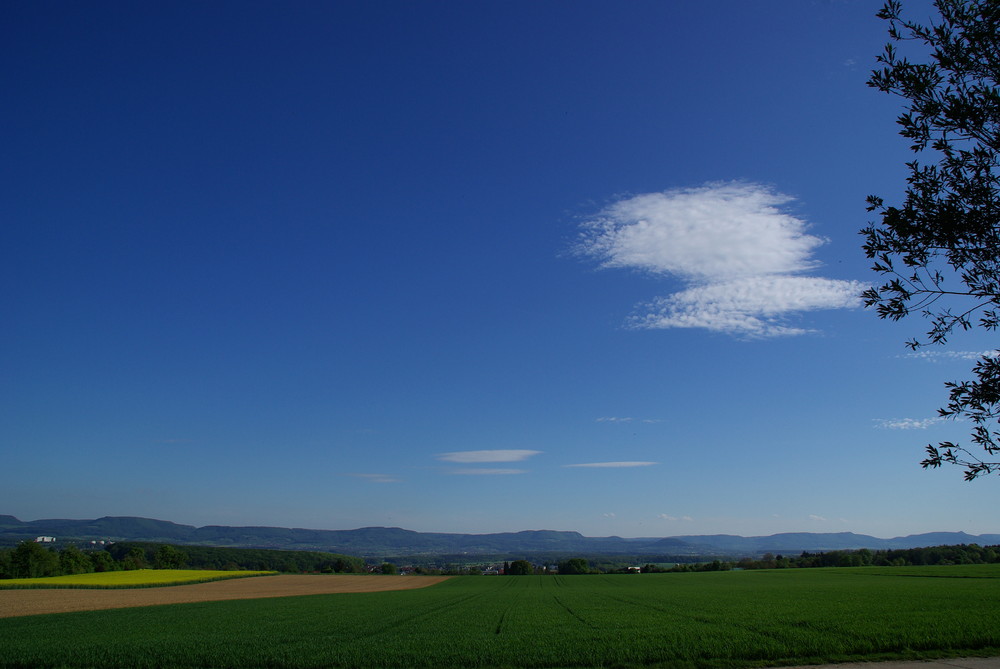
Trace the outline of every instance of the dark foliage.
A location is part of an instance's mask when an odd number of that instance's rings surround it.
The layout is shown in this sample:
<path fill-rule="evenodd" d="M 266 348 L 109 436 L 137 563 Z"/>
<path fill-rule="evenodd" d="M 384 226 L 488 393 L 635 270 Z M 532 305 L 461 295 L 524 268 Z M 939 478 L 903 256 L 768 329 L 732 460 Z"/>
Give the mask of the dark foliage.
<path fill-rule="evenodd" d="M 521 559 L 510 562 L 503 572 L 507 575 L 532 575 L 534 572 L 534 567 L 531 562 Z"/>
<path fill-rule="evenodd" d="M 366 571 L 363 559 L 344 555 L 313 551 L 290 551 L 266 549 L 253 549 L 201 546 L 170 547 L 175 550 L 164 551 L 163 544 L 139 542 L 120 542 L 109 547 L 110 554 L 117 560 L 123 560 L 132 552 L 138 549 L 149 563 L 155 564 L 165 554 L 177 558 L 176 553 L 183 554 L 183 566 L 190 569 L 251 570 L 292 572 L 359 573 Z"/>
<path fill-rule="evenodd" d="M 885 277 L 885 282 L 864 292 L 866 306 L 875 307 L 880 318 L 896 321 L 915 313 L 927 318 L 931 325 L 925 337 L 907 342 L 914 349 L 930 344 L 944 344 L 954 332 L 980 327 L 994 332 L 1000 323 L 1000 176 L 997 169 L 1000 144 L 1000 4 L 994 0 L 935 0 L 940 19 L 928 25 L 903 19 L 900 1 L 888 0 L 878 15 L 889 22 L 890 42 L 878 60 L 883 66 L 873 72 L 868 85 L 906 100 L 906 110 L 898 119 L 901 135 L 910 141 L 913 152 L 933 159 L 932 165 L 911 160 L 904 203 L 900 207 L 886 206 L 881 197 L 869 196 L 869 210 L 878 212 L 882 220 L 863 229 L 865 255 L 874 260 L 873 269 Z M 951 464 L 964 467 L 967 481 L 1000 470 L 996 457 L 1000 449 L 1000 360 L 986 353 L 973 368 L 974 380 L 948 383 L 949 401 L 939 412 L 941 416 L 969 420 L 973 426 L 970 448 L 949 442 L 926 446 L 925 468 Z M 928 55 L 927 62 L 915 63 L 900 55 L 895 43 L 921 45 Z"/>
<path fill-rule="evenodd" d="M 583 558 L 573 558 L 558 563 L 558 574 L 585 574 L 590 573 L 591 570 L 587 560 Z"/>
<path fill-rule="evenodd" d="M 365 563 L 361 558 L 322 552 L 290 551 L 194 546 L 179 547 L 167 544 L 123 542 L 108 546 L 107 550 L 95 551 L 81 551 L 74 544 L 57 551 L 31 541 L 25 541 L 11 549 L 0 549 L 0 578 L 24 578 L 147 568 L 151 566 L 165 569 L 188 568 L 193 569 L 277 571 L 297 573 L 311 572 L 338 573 L 362 573 L 366 571 Z"/>
<path fill-rule="evenodd" d="M 716 561 L 697 564 L 681 564 L 668 569 L 658 568 L 654 565 L 643 567 L 642 572 L 670 572 L 713 571 L 737 569 L 763 569 L 841 567 L 983 564 L 1000 563 L 1000 547 L 994 546 L 983 547 L 976 544 L 928 547 L 907 549 L 874 550 L 864 549 L 814 553 L 804 552 L 798 556 L 787 556 L 766 554 L 760 559 L 745 558 L 738 561 Z"/>

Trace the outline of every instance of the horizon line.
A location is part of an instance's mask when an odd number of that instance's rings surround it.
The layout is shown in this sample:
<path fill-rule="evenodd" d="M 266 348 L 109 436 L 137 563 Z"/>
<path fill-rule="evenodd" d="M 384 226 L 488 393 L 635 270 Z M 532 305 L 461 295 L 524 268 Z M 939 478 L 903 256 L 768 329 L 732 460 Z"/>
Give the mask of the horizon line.
<path fill-rule="evenodd" d="M 608 535 L 587 535 L 577 530 L 561 530 L 545 528 L 480 532 L 444 531 L 434 530 L 414 530 L 399 526 L 367 525 L 346 529 L 311 528 L 305 527 L 273 525 L 226 525 L 218 524 L 194 525 L 144 516 L 116 515 L 107 515 L 94 518 L 41 518 L 25 521 L 13 514 L 0 514 L 0 517 L 10 517 L 22 523 L 37 523 L 45 521 L 93 522 L 104 519 L 129 519 L 148 520 L 201 529 L 213 527 L 284 529 L 329 532 L 346 532 L 367 529 L 392 529 L 421 534 L 443 534 L 477 536 L 501 534 L 516 534 L 528 532 L 543 532 L 574 533 L 586 538 L 600 539 L 607 538 L 616 538 L 625 540 L 646 539 L 668 539 L 675 538 L 732 536 L 746 539 L 763 538 L 792 534 L 825 535 L 853 535 L 883 540 L 888 540 L 935 534 L 958 534 L 974 537 L 994 534 L 1000 536 L 1000 532 L 984 532 L 972 534 L 963 530 L 934 530 L 887 537 L 883 537 L 846 530 L 828 532 L 800 530 L 796 531 L 782 531 L 769 534 L 755 534 L 747 535 L 718 532 L 698 534 L 656 535 L 626 536 L 612 534 Z"/>

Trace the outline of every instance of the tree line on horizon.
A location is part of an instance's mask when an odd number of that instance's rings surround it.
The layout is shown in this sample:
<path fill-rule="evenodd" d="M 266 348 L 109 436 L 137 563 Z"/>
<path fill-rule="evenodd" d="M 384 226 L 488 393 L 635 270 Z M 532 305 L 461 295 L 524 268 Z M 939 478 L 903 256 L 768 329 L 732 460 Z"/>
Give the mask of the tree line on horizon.
<path fill-rule="evenodd" d="M 364 559 L 338 554 L 308 551 L 291 551 L 200 546 L 186 546 L 182 548 L 168 544 L 137 542 L 125 542 L 113 544 L 102 550 L 83 550 L 71 544 L 58 550 L 45 547 L 34 541 L 23 541 L 16 548 L 0 549 L 0 579 L 21 578 L 35 578 L 96 572 L 144 569 L 192 569 L 274 571 L 296 573 L 310 572 L 329 573 L 362 573 L 366 571 Z"/>
<path fill-rule="evenodd" d="M 814 553 L 804 551 L 798 556 L 786 556 L 767 553 L 759 559 L 745 558 L 734 561 L 715 560 L 696 564 L 679 564 L 669 568 L 649 564 L 642 566 L 642 572 L 675 572 L 710 571 L 797 568 L 889 566 L 887 567 L 1000 563 L 1000 546 L 980 546 L 976 544 L 957 545 L 902 549 L 887 549 L 873 550 L 865 548 L 856 550 L 838 550 Z"/>
<path fill-rule="evenodd" d="M 197 546 L 179 547 L 167 544 L 136 542 L 122 542 L 98 551 L 84 551 L 71 544 L 59 550 L 44 547 L 33 541 L 24 541 L 15 548 L 0 549 L 0 579 L 31 578 L 120 570 L 189 568 L 194 569 L 276 571 L 290 573 L 363 573 L 371 571 L 362 558 L 324 552 Z M 759 558 L 746 557 L 738 560 L 716 559 L 665 566 L 661 563 L 646 563 L 638 569 L 619 560 L 611 561 L 597 557 L 590 559 L 579 557 L 538 564 L 526 559 L 504 561 L 500 574 L 507 575 L 556 574 L 659 573 L 825 567 L 908 566 L 1000 563 L 1000 546 L 981 546 L 977 544 L 954 545 L 903 549 L 870 549 L 803 552 L 795 557 L 767 553 Z M 482 574 L 484 570 L 478 567 L 441 569 L 417 566 L 411 573 L 458 575 Z M 386 562 L 377 571 L 384 573 L 400 573 L 396 565 Z"/>
<path fill-rule="evenodd" d="M 504 562 L 497 572 L 501 575 L 557 575 L 632 573 L 669 573 L 769 569 L 836 567 L 890 567 L 1000 563 L 1000 546 L 981 546 L 976 543 L 902 549 L 876 549 L 836 550 L 821 552 L 804 552 L 796 556 L 766 553 L 759 558 L 746 557 L 738 560 L 715 559 L 678 563 L 668 566 L 661 562 L 646 562 L 640 567 L 621 559 L 611 559 L 599 556 L 588 558 L 578 557 L 556 561 L 522 559 Z M 453 565 L 445 568 L 417 566 L 410 573 L 418 574 L 463 576 L 484 574 L 486 567 Z"/>

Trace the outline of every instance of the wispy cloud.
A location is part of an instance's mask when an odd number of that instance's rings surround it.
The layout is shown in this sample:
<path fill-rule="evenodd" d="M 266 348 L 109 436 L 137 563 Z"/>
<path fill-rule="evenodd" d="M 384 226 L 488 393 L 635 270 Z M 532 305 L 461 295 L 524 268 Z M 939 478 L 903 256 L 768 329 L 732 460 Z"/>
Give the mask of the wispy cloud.
<path fill-rule="evenodd" d="M 522 461 L 539 453 L 543 451 L 518 449 L 509 449 L 505 450 L 482 450 L 441 453 L 436 456 L 441 461 L 460 463 L 485 463 Z"/>
<path fill-rule="evenodd" d="M 991 358 L 1000 356 L 1000 351 L 995 350 L 979 351 L 951 351 L 929 350 L 921 350 L 908 353 L 901 357 L 919 359 L 934 362 L 945 360 L 977 360 L 981 358 Z"/>
<path fill-rule="evenodd" d="M 810 520 L 818 522 L 827 522 L 826 518 L 818 515 L 812 514 L 811 513 L 808 517 Z"/>
<path fill-rule="evenodd" d="M 657 516 L 658 519 L 671 522 L 679 521 L 688 522 L 693 522 L 693 518 L 689 516 L 676 517 L 666 513 L 662 513 Z"/>
<path fill-rule="evenodd" d="M 395 483 L 401 481 L 398 479 L 391 475 L 381 474 L 358 473 L 347 474 L 352 477 L 359 478 L 375 483 Z"/>
<path fill-rule="evenodd" d="M 857 297 L 864 288 L 860 283 L 817 278 L 767 275 L 699 285 L 643 305 L 642 312 L 632 317 L 629 322 L 635 327 L 650 329 L 685 328 L 700 328 L 732 334 L 764 337 L 806 334 L 812 330 L 785 325 L 783 319 L 787 314 L 818 309 L 831 309 L 852 307 L 859 304 Z"/>
<path fill-rule="evenodd" d="M 761 185 L 749 183 L 715 183 L 696 188 L 645 194 L 618 200 L 583 225 L 577 251 L 600 260 L 602 267 L 636 269 L 681 280 L 687 288 L 642 305 L 629 323 L 636 328 L 700 328 L 742 336 L 759 337 L 803 334 L 809 330 L 787 325 L 784 319 L 791 314 L 820 309 L 858 307 L 865 283 L 795 275 L 818 267 L 811 253 L 826 240 L 807 234 L 805 222 L 781 210 L 793 199 Z"/>
<path fill-rule="evenodd" d="M 608 417 L 598 417 L 595 422 L 621 423 L 630 423 L 634 422 L 649 423 L 649 424 L 662 422 L 662 419 L 639 419 L 631 417 L 617 417 L 612 416 Z"/>
<path fill-rule="evenodd" d="M 472 476 L 489 475 L 514 475 L 527 473 L 526 470 L 516 469 L 490 468 L 467 468 L 454 470 L 447 473 L 454 475 L 468 475 Z"/>
<path fill-rule="evenodd" d="M 616 461 L 612 462 L 600 462 L 571 464 L 563 465 L 563 467 L 574 468 L 621 468 L 642 467 L 651 466 L 659 464 L 658 462 L 638 461 Z"/>
<path fill-rule="evenodd" d="M 884 429 L 902 430 L 919 429 L 926 429 L 931 426 L 945 420 L 943 417 L 935 417 L 931 418 L 918 419 L 910 418 L 888 419 L 874 419 L 876 427 Z"/>

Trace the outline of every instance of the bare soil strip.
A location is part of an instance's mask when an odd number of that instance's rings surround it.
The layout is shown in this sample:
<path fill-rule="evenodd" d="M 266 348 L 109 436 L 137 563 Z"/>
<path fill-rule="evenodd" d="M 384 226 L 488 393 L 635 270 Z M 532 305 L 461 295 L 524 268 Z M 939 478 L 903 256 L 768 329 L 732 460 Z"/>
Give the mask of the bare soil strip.
<path fill-rule="evenodd" d="M 0 618 L 42 614 L 211 601 L 281 597 L 317 594 L 363 593 L 423 588 L 441 582 L 448 577 L 421 576 L 332 575 L 279 575 L 235 579 L 188 585 L 134 589 L 46 589 L 0 590 Z"/>

